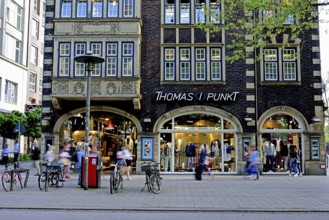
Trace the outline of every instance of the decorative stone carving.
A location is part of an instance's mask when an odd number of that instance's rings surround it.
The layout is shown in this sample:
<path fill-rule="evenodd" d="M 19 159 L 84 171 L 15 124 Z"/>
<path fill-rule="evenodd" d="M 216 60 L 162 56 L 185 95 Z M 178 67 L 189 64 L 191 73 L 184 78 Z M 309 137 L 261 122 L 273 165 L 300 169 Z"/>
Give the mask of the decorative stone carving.
<path fill-rule="evenodd" d="M 74 85 L 73 92 L 74 94 L 79 95 L 83 95 L 83 94 L 85 91 L 85 85 L 83 83 L 79 82 L 78 82 Z"/>
<path fill-rule="evenodd" d="M 125 94 L 133 94 L 134 92 L 133 87 L 134 89 L 134 83 L 132 82 L 122 82 L 122 93 Z"/>
<path fill-rule="evenodd" d="M 198 111 L 203 110 L 204 110 L 204 107 L 202 106 L 194 106 L 194 109 Z"/>
<path fill-rule="evenodd" d="M 140 98 L 134 98 L 133 101 L 135 111 L 136 110 L 140 110 L 141 108 Z"/>
<path fill-rule="evenodd" d="M 61 109 L 61 101 L 58 99 L 54 97 L 53 96 L 52 100 L 51 100 L 53 105 L 55 109 Z"/>
<path fill-rule="evenodd" d="M 60 82 L 56 81 L 54 81 L 52 85 L 52 93 L 55 94 L 69 94 L 69 82 L 67 81 Z"/>
<path fill-rule="evenodd" d="M 97 82 L 91 82 L 91 95 L 101 95 L 101 82 L 99 81 Z"/>
<path fill-rule="evenodd" d="M 108 83 L 107 88 L 106 90 L 107 94 L 111 95 L 117 93 L 117 91 L 116 84 L 112 82 L 110 83 Z"/>
<path fill-rule="evenodd" d="M 279 106 L 277 107 L 279 111 L 281 111 L 285 112 L 286 110 L 286 106 Z"/>
<path fill-rule="evenodd" d="M 166 113 L 162 116 L 165 118 L 167 118 L 171 117 L 171 115 L 168 111 L 168 113 Z"/>
<path fill-rule="evenodd" d="M 74 31 L 76 35 L 87 35 L 106 34 L 118 34 L 119 32 L 119 25 L 118 23 L 108 22 L 92 21 L 94 22 L 83 22 L 75 23 L 74 26 Z"/>

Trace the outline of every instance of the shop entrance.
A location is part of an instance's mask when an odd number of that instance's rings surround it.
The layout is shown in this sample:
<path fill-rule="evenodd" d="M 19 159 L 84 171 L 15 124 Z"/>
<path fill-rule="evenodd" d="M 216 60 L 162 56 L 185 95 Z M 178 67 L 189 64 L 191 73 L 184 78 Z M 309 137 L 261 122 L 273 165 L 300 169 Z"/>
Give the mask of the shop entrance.
<path fill-rule="evenodd" d="M 201 144 L 207 149 L 207 155 L 209 163 L 207 167 L 211 173 L 225 173 L 230 172 L 235 173 L 237 169 L 237 152 L 236 148 L 237 144 L 237 140 L 235 127 L 231 121 L 222 117 L 209 114 L 199 113 L 193 113 L 191 114 L 178 116 L 170 119 L 163 123 L 160 131 L 159 156 L 162 172 L 194 172 L 194 171 L 198 164 Z"/>
<path fill-rule="evenodd" d="M 290 151 L 295 149 L 298 153 L 298 161 L 297 168 L 300 169 L 300 172 L 303 172 L 303 166 L 304 150 L 302 138 L 302 131 L 301 126 L 297 119 L 289 115 L 283 114 L 274 114 L 266 119 L 262 126 L 261 142 L 261 146 L 259 150 L 262 158 L 263 170 L 264 173 L 285 173 L 289 172 L 290 166 Z"/>

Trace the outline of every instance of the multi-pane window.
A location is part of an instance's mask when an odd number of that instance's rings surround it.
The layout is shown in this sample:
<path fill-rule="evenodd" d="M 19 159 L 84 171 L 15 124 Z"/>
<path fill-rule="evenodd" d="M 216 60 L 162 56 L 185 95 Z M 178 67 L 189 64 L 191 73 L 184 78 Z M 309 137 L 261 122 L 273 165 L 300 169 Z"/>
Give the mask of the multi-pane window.
<path fill-rule="evenodd" d="M 180 51 L 180 80 L 186 81 L 184 80 L 190 80 L 191 76 L 190 69 L 191 62 L 190 55 L 190 49 L 188 48 L 181 48 Z"/>
<path fill-rule="evenodd" d="M 32 25 L 31 29 L 32 27 L 31 33 L 32 31 L 32 36 L 38 39 L 39 37 L 39 22 L 37 20 L 33 19 L 32 20 Z"/>
<path fill-rule="evenodd" d="M 92 17 L 102 17 L 103 5 L 102 0 L 93 0 L 92 3 Z"/>
<path fill-rule="evenodd" d="M 164 19 L 166 24 L 171 24 L 175 23 L 175 0 L 165 0 L 165 11 L 164 15 L 165 17 Z"/>
<path fill-rule="evenodd" d="M 287 49 L 283 49 L 283 58 L 282 62 L 283 68 L 283 80 L 288 81 L 290 80 L 295 81 L 297 78 L 297 64 L 296 49 L 292 48 L 285 48 Z"/>
<path fill-rule="evenodd" d="M 108 17 L 118 17 L 118 12 L 119 8 L 117 7 L 119 7 L 118 0 L 108 0 Z"/>
<path fill-rule="evenodd" d="M 164 74 L 164 79 L 169 81 L 170 80 L 174 80 L 175 78 L 175 49 L 173 48 L 168 48 L 166 49 L 165 50 L 165 60 L 164 67 L 165 65 Z"/>
<path fill-rule="evenodd" d="M 43 3 L 42 10 L 42 19 L 43 17 L 42 22 L 44 24 L 45 24 L 46 14 L 46 3 Z"/>
<path fill-rule="evenodd" d="M 8 22 L 16 28 L 20 30 L 21 30 L 23 21 L 21 20 L 23 19 L 22 16 L 23 11 L 22 7 L 21 7 L 13 1 L 10 1 L 10 2 L 7 9 L 7 18 Z"/>
<path fill-rule="evenodd" d="M 13 37 L 9 35 L 5 35 L 7 36 L 6 47 L 6 56 L 10 59 L 18 63 L 21 63 L 21 42 Z"/>
<path fill-rule="evenodd" d="M 62 0 L 61 5 L 61 17 L 71 17 L 72 9 L 72 0 Z"/>
<path fill-rule="evenodd" d="M 70 66 L 70 43 L 60 43 L 59 48 L 59 76 L 69 76 Z"/>
<path fill-rule="evenodd" d="M 36 91 L 37 75 L 35 73 L 31 72 L 30 71 L 29 82 L 29 91 L 33 92 L 37 92 Z"/>
<path fill-rule="evenodd" d="M 199 82 L 212 81 L 222 81 L 223 79 L 222 71 L 223 71 L 222 64 L 223 66 L 222 52 L 222 48 L 198 47 L 192 48 L 188 48 L 182 47 L 178 49 L 180 50 L 176 60 L 175 48 L 164 48 L 164 58 L 163 81 L 189 81 Z M 179 69 L 177 74 L 176 67 L 180 68 Z"/>
<path fill-rule="evenodd" d="M 32 45 L 31 48 L 31 63 L 35 65 L 38 65 L 38 48 Z"/>
<path fill-rule="evenodd" d="M 204 23 L 206 22 L 206 18 L 204 9 L 205 5 L 205 0 L 196 0 L 195 5 L 195 22 L 198 23 Z"/>
<path fill-rule="evenodd" d="M 13 82 L 6 80 L 5 85 L 5 92 L 4 96 L 5 94 L 4 100 L 6 103 L 15 104 L 17 103 L 17 84 Z"/>
<path fill-rule="evenodd" d="M 124 9 L 123 13 L 123 17 L 133 17 L 134 1 L 135 0 L 122 0 L 124 1 L 123 8 Z"/>
<path fill-rule="evenodd" d="M 222 61 L 221 48 L 211 48 L 211 52 L 210 56 L 211 58 L 210 62 L 211 66 L 210 73 L 211 71 L 211 80 L 222 80 Z"/>
<path fill-rule="evenodd" d="M 220 13 L 221 9 L 219 1 L 215 0 L 210 0 L 210 9 L 211 7 L 210 21 L 214 23 L 221 23 Z"/>
<path fill-rule="evenodd" d="M 86 17 L 87 15 L 87 0 L 77 0 L 77 15 L 75 16 L 80 17 Z"/>
<path fill-rule="evenodd" d="M 85 63 L 83 63 L 75 61 L 75 76 L 85 76 Z M 86 54 L 86 43 L 76 43 L 75 46 L 75 56 L 81 56 Z"/>
<path fill-rule="evenodd" d="M 189 24 L 190 22 L 190 0 L 180 0 L 180 23 L 183 24 Z"/>
<path fill-rule="evenodd" d="M 263 51 L 263 63 L 264 77 L 265 81 L 276 81 L 280 80 L 287 81 L 296 81 L 298 72 L 297 67 L 297 48 L 265 48 Z"/>
<path fill-rule="evenodd" d="M 101 57 L 102 55 L 102 44 L 100 43 L 91 43 L 90 46 L 93 56 L 94 55 Z M 94 68 L 91 74 L 91 76 L 101 76 L 101 63 L 97 63 L 99 64 L 94 64 Z"/>
<path fill-rule="evenodd" d="M 133 59 L 134 47 L 133 43 L 123 43 L 122 46 L 122 76 L 126 77 L 129 76 L 133 76 Z"/>
<path fill-rule="evenodd" d="M 109 43 L 107 44 L 106 53 L 106 76 L 113 77 L 117 76 L 117 66 L 118 48 L 118 44 L 116 43 Z"/>
<path fill-rule="evenodd" d="M 271 49 L 264 49 L 264 68 L 265 80 L 278 80 L 278 50 L 275 48 Z"/>
<path fill-rule="evenodd" d="M 204 48 L 196 48 L 195 51 L 195 79 L 198 80 L 205 80 L 206 78 L 206 52 Z"/>
<path fill-rule="evenodd" d="M 44 57 L 44 53 L 43 49 L 40 49 L 40 56 L 41 58 L 38 63 L 39 63 L 39 66 L 42 70 L 43 68 L 43 59 L 42 58 Z"/>

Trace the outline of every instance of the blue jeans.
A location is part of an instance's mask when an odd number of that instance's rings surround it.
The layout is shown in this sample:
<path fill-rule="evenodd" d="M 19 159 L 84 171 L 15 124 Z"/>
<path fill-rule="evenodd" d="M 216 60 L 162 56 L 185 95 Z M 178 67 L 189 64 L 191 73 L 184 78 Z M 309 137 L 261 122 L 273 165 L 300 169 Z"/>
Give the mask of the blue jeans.
<path fill-rule="evenodd" d="M 76 164 L 76 166 L 78 173 L 78 185 L 81 185 L 81 165 Z"/>
<path fill-rule="evenodd" d="M 289 174 L 291 174 L 292 167 L 294 170 L 294 174 L 297 174 L 296 162 L 296 158 L 291 158 L 290 161 L 290 165 Z"/>

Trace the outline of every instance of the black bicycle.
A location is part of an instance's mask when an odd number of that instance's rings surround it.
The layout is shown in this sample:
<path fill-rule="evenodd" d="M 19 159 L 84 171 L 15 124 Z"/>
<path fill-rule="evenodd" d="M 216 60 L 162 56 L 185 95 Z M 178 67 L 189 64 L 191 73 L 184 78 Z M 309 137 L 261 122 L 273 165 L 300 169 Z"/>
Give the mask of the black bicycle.
<path fill-rule="evenodd" d="M 121 190 L 122 188 L 123 190 L 123 183 L 122 170 L 118 168 L 118 164 L 117 163 L 113 164 L 113 162 L 110 166 L 111 170 L 112 168 L 113 170 L 110 176 L 110 192 L 112 195 L 114 191 L 117 192 L 118 192 L 119 186 Z"/>
<path fill-rule="evenodd" d="M 159 168 L 158 168 L 160 164 L 154 161 L 149 161 L 151 162 L 143 162 L 141 165 L 141 170 L 146 173 L 145 174 L 146 181 L 144 186 L 141 191 L 143 191 L 146 186 L 147 186 L 149 192 L 150 191 L 154 193 L 154 194 L 158 194 L 161 192 L 162 186 L 162 177 L 160 176 L 160 172 Z"/>
<path fill-rule="evenodd" d="M 42 163 L 42 167 L 43 165 L 45 168 L 45 170 L 39 175 L 38 182 L 39 189 L 42 190 L 48 191 L 48 187 L 50 186 L 55 187 L 63 187 L 64 183 L 64 167 L 62 163 L 54 163 L 54 162 L 49 164 L 47 163 Z"/>

